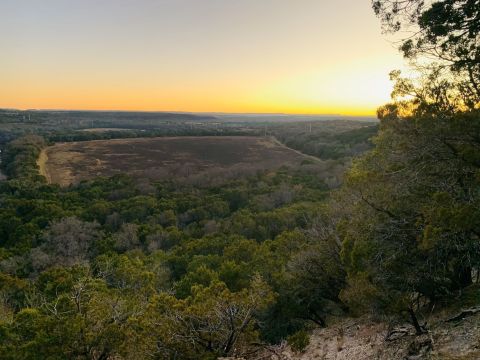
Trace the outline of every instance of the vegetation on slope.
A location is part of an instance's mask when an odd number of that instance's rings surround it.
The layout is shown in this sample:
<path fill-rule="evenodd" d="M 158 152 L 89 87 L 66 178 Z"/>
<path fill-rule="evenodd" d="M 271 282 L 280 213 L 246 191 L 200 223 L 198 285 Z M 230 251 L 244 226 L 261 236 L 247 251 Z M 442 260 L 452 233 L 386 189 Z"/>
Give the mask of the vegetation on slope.
<path fill-rule="evenodd" d="M 0 354 L 2 358 L 109 358 L 115 356 L 127 358 L 208 358 L 249 352 L 253 343 L 276 341 L 301 328 L 310 320 L 324 325 L 326 311 L 335 307 L 340 289 L 335 290 L 331 285 L 341 284 L 344 273 L 336 271 L 339 262 L 334 250 L 318 244 L 312 223 L 326 221 L 321 203 L 326 196 L 327 186 L 306 165 L 296 170 L 285 168 L 275 172 L 261 172 L 255 176 L 228 182 L 220 186 L 193 187 L 172 182 L 159 182 L 146 187 L 125 176 L 96 180 L 65 189 L 52 185 L 15 178 L 0 184 L 1 278 L 2 305 Z M 325 276 L 325 293 L 312 294 L 305 286 L 316 287 L 315 281 L 303 267 L 314 256 L 324 259 L 317 266 L 331 265 L 332 273 Z M 31 137 L 20 140 L 16 156 L 24 157 L 23 151 L 29 153 Z M 17 163 L 14 156 L 11 163 L 27 167 L 15 169 L 20 174 L 34 169 L 27 163 Z"/>

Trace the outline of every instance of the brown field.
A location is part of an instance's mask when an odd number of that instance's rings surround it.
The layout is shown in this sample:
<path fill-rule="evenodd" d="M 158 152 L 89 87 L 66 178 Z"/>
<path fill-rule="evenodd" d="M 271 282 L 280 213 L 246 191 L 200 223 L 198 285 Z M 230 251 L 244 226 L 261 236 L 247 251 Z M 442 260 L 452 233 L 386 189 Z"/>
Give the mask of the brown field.
<path fill-rule="evenodd" d="M 259 170 L 279 168 L 284 165 L 297 166 L 308 157 L 281 145 L 273 139 L 254 137 L 163 137 L 159 138 L 142 138 L 60 143 L 43 150 L 38 162 L 41 174 L 45 176 L 50 183 L 56 183 L 63 186 L 100 176 L 110 176 L 121 173 L 128 174 L 137 179 L 147 179 L 156 180 L 168 178 L 185 179 L 194 182 L 213 183 L 223 179 L 252 174 Z"/>
<path fill-rule="evenodd" d="M 98 133 L 116 131 L 128 131 L 132 129 L 124 128 L 86 128 L 88 129 L 84 129 L 76 130 L 82 132 Z"/>

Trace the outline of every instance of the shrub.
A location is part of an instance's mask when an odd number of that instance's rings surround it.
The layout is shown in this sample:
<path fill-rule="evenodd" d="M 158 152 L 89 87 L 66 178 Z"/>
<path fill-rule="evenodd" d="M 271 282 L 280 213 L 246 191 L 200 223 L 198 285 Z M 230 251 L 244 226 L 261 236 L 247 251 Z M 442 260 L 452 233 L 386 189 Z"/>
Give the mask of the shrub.
<path fill-rule="evenodd" d="M 294 352 L 304 352 L 307 346 L 309 345 L 310 341 L 310 337 L 308 333 L 304 330 L 301 330 L 291 335 L 287 338 L 287 341 L 289 345 Z"/>

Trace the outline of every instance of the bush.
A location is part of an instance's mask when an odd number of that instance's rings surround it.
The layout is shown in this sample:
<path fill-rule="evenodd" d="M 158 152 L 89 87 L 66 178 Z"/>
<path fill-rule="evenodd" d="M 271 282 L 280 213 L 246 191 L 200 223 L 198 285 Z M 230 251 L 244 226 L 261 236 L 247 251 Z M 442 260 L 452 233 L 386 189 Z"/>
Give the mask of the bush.
<path fill-rule="evenodd" d="M 301 330 L 291 335 L 287 338 L 287 341 L 289 345 L 294 352 L 304 352 L 306 348 L 309 344 L 310 342 L 310 338 L 309 334 L 305 331 Z"/>

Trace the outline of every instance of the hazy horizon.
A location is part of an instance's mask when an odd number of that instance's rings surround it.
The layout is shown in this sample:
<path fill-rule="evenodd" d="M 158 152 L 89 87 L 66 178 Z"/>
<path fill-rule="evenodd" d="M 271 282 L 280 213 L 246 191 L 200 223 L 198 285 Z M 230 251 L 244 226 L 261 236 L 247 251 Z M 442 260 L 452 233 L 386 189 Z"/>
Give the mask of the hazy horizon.
<path fill-rule="evenodd" d="M 130 110 L 108 109 L 86 109 L 50 108 L 52 109 L 44 108 L 27 108 L 23 109 L 7 107 L 0 107 L 0 111 L 43 112 L 107 112 L 116 113 L 114 112 L 123 113 L 138 113 L 181 114 L 204 115 L 244 116 L 259 116 L 298 117 L 303 117 L 307 118 L 316 117 L 329 117 L 352 118 L 376 118 L 376 115 L 348 115 L 337 113 L 338 114 L 333 113 L 329 114 L 325 113 L 312 114 L 272 112 L 228 112 L 206 111 L 186 111 L 164 110 Z"/>

